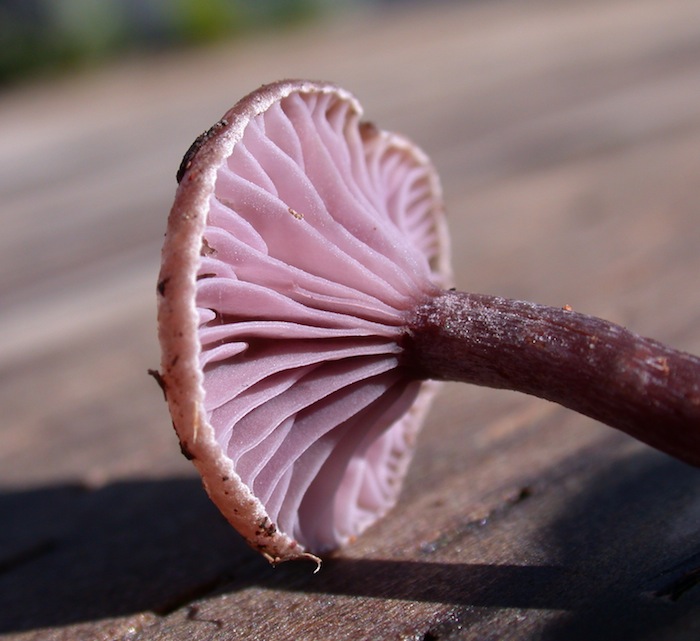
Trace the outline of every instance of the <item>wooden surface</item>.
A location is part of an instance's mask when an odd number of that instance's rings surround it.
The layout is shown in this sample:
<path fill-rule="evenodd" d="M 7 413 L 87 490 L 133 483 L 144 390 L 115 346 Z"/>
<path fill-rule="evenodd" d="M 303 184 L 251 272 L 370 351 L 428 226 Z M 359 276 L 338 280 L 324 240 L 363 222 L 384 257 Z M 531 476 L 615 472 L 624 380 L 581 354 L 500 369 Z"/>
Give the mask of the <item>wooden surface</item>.
<path fill-rule="evenodd" d="M 601 315 L 690 352 L 700 353 L 700 8 L 697 0 L 598 0 L 430 4 L 430 8 L 357 14 L 331 24 L 266 35 L 212 51 L 171 55 L 0 94 L 0 422 L 0 638 L 13 640 L 396 639 L 698 639 L 700 629 L 700 473 L 602 426 L 545 402 L 506 392 L 446 386 L 425 427 L 400 503 L 392 514 L 326 563 L 318 575 L 305 562 L 273 568 L 239 541 L 210 504 L 190 466 L 180 455 L 162 396 L 145 370 L 158 364 L 154 310 L 159 248 L 179 160 L 191 140 L 245 93 L 266 81 L 289 76 L 335 80 L 355 92 L 375 123 L 410 135 L 432 156 L 442 174 L 453 234 L 455 267 L 460 288 L 521 298 Z"/>

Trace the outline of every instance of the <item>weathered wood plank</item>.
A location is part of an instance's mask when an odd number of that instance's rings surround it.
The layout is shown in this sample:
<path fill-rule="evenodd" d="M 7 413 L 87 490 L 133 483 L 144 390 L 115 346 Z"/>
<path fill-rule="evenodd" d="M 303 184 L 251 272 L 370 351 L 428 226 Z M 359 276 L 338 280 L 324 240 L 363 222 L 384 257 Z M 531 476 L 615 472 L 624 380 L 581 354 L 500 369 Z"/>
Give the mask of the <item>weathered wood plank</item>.
<path fill-rule="evenodd" d="M 698 473 L 601 426 L 544 402 L 497 391 L 446 385 L 423 434 L 401 501 L 392 514 L 312 575 L 305 563 L 272 569 L 239 541 L 207 500 L 188 463 L 180 457 L 160 393 L 145 371 L 159 362 L 154 327 L 154 289 L 158 250 L 180 153 L 241 94 L 267 80 L 297 75 L 334 79 L 356 92 L 373 120 L 411 135 L 432 155 L 442 173 L 453 233 L 459 287 L 572 307 L 604 316 L 689 351 L 700 352 L 700 250 L 698 195 L 700 169 L 700 8 L 695 0 L 625 0 L 561 3 L 545 1 L 438 4 L 403 12 L 363 13 L 325 28 L 315 26 L 194 55 L 176 56 L 8 93 L 0 110 L 0 217 L 0 400 L 3 442 L 0 460 L 0 633 L 5 639 L 444 639 L 603 638 L 696 639 L 700 628 L 700 594 L 694 586 L 700 565 Z"/>

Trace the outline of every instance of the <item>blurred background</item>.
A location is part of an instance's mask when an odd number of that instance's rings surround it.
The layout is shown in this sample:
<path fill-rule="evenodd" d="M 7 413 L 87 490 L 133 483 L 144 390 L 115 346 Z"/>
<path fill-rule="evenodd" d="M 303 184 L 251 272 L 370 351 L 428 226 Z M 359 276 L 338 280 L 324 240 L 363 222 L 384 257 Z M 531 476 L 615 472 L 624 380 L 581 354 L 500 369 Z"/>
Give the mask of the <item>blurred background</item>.
<path fill-rule="evenodd" d="M 402 0 L 105 0 L 1 0 L 0 5 L 0 83 L 4 84 L 40 73 L 54 73 L 96 64 L 107 59 L 202 44 L 238 36 L 248 33 L 299 24 L 355 5 L 390 3 Z"/>

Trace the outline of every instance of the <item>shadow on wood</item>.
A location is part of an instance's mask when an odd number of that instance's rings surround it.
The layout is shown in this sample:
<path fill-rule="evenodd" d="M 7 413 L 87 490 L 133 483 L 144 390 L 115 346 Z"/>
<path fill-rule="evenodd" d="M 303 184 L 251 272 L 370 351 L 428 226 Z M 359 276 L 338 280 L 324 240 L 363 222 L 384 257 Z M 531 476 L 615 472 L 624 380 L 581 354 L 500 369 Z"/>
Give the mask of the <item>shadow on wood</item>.
<path fill-rule="evenodd" d="M 355 559 L 338 556 L 328 559 L 319 574 L 313 575 L 308 564 L 287 564 L 273 569 L 239 540 L 209 502 L 196 479 L 120 482 L 95 490 L 74 485 L 10 492 L 0 495 L 0 590 L 0 632 L 33 629 L 149 611 L 165 615 L 200 598 L 223 593 L 233 597 L 251 587 L 307 594 L 309 599 L 330 594 L 362 598 L 436 602 L 455 606 L 455 620 L 463 619 L 462 628 L 475 623 L 482 616 L 474 608 L 516 608 L 566 611 L 552 621 L 546 638 L 599 638 L 602 633 L 623 635 L 644 632 L 679 621 L 700 610 L 700 590 L 693 589 L 698 577 L 700 542 L 695 527 L 700 509 L 697 471 L 648 451 L 602 472 L 595 472 L 585 488 L 552 523 L 544 523 L 540 532 L 553 564 L 537 566 L 444 563 L 432 560 L 430 552 L 420 553 L 426 560 Z M 505 512 L 494 519 L 525 518 Z M 528 502 L 548 500 L 537 492 Z M 499 527 L 495 520 L 483 527 Z"/>
<path fill-rule="evenodd" d="M 78 486 L 61 486 L 0 494 L 0 522 L 4 523 L 0 536 L 0 632 L 55 626 L 145 611 L 167 612 L 242 574 L 255 577 L 267 564 L 238 539 L 208 499 L 197 479 L 173 479 L 162 481 L 131 481 L 112 484 L 95 490 Z"/>
<path fill-rule="evenodd" d="M 662 638 L 697 639 L 700 605 L 700 534 L 698 523 L 700 516 L 700 471 L 650 450 L 638 455 L 606 467 L 551 526 L 548 533 L 560 553 L 562 562 L 571 572 L 571 583 L 563 587 L 579 600 L 572 611 L 549 629 L 545 639 L 654 638 L 654 629 L 664 633 Z"/>

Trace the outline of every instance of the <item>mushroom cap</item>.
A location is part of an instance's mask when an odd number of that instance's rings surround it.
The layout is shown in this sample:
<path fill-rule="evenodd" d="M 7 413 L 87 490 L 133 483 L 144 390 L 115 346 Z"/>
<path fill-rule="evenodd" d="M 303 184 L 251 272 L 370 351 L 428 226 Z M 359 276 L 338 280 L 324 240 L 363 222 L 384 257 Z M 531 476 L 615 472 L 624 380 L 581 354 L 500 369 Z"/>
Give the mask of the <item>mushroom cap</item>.
<path fill-rule="evenodd" d="M 410 312 L 450 283 L 447 234 L 438 177 L 425 154 L 403 137 L 381 131 L 361 119 L 363 109 L 351 94 L 329 82 L 284 81 L 264 86 L 241 100 L 191 146 L 178 173 L 179 185 L 168 223 L 158 287 L 158 313 L 162 382 L 182 451 L 197 466 L 209 496 L 248 543 L 274 563 L 336 548 L 360 533 L 394 505 L 412 454 L 415 438 L 434 394 L 437 383 L 418 381 L 402 360 L 402 338 Z"/>

